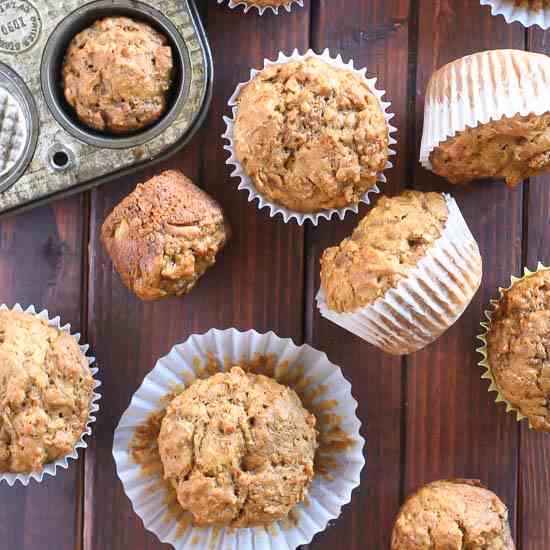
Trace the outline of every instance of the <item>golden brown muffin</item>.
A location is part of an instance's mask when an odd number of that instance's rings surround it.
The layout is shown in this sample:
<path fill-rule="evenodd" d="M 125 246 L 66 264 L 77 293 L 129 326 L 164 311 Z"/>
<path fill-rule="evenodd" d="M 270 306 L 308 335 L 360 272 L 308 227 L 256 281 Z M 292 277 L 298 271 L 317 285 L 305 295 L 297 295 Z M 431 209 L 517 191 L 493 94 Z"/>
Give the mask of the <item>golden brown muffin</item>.
<path fill-rule="evenodd" d="M 416 191 L 405 191 L 402 195 L 392 198 L 381 196 L 376 205 L 361 221 L 350 237 L 344 239 L 340 245 L 326 249 L 321 257 L 321 283 L 327 304 L 330 309 L 340 312 L 351 312 L 370 304 L 396 286 L 418 263 L 441 236 L 448 218 L 448 209 L 443 195 L 436 193 L 424 193 Z"/>
<path fill-rule="evenodd" d="M 216 255 L 224 246 L 230 235 L 229 226 L 218 203 L 179 171 L 166 171 L 143 184 L 139 184 L 133 192 L 118 204 L 104 222 L 101 231 L 101 239 L 125 285 L 143 300 L 154 300 L 173 295 L 180 296 L 189 292 L 207 269 L 215 263 Z"/>
<path fill-rule="evenodd" d="M 508 512 L 506 507 L 498 497 L 475 480 L 447 480 L 430 483 L 408 498 L 400 511 L 394 526 L 391 543 L 391 550 L 430 550 L 434 549 L 449 550 L 515 550 L 508 521 Z"/>
<path fill-rule="evenodd" d="M 162 423 L 159 439 L 159 449 L 164 468 L 164 476 L 174 486 L 181 507 L 191 512 L 195 525 L 220 524 L 238 526 L 264 525 L 282 518 L 298 503 L 303 501 L 314 474 L 313 467 L 317 441 L 314 416 L 305 410 L 297 394 L 292 390 L 265 376 L 249 374 L 234 366 L 229 372 L 219 373 L 204 380 L 197 380 L 170 403 Z"/>
<path fill-rule="evenodd" d="M 515 283 L 510 290 L 504 291 L 493 312 L 489 330 L 486 336 L 487 346 L 487 360 L 496 386 L 500 394 L 509 404 L 528 418 L 533 428 L 542 431 L 550 431 L 550 367 L 548 361 L 550 350 L 550 270 L 544 269 L 534 275 Z"/>
<path fill-rule="evenodd" d="M 79 120 L 89 127 L 104 132 L 125 133 L 145 128 L 158 120 L 166 110 L 167 96 L 173 81 L 173 59 L 171 47 L 165 37 L 147 24 L 124 17 L 108 17 L 97 21 L 90 27 L 76 35 L 67 49 L 63 67 L 63 85 L 66 101 L 74 109 Z"/>
<path fill-rule="evenodd" d="M 70 454 L 84 432 L 93 392 L 94 383 L 88 362 L 75 341 L 70 335 L 51 326 L 34 315 L 12 311 L 0 311 L 0 472 L 25 473 L 42 470 L 44 465 Z"/>
<path fill-rule="evenodd" d="M 375 186 L 377 175 L 385 168 L 388 157 L 388 125 L 378 100 L 362 78 L 349 70 L 335 68 L 316 58 L 270 66 L 263 70 L 243 88 L 238 98 L 238 110 L 234 131 L 236 157 L 256 187 L 268 200 L 298 212 L 312 212 L 341 207 L 358 202 L 367 190 Z"/>
<path fill-rule="evenodd" d="M 550 7 L 550 0 L 512 0 L 514 4 L 519 7 L 526 8 L 531 9 L 529 10 L 537 11 L 548 8 Z"/>

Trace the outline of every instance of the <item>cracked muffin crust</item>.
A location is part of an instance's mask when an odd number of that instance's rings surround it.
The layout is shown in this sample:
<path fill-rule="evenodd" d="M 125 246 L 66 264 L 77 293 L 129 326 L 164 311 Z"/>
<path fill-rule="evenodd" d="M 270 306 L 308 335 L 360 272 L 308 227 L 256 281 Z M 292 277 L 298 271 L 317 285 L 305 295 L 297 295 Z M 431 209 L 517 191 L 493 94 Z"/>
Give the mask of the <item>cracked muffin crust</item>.
<path fill-rule="evenodd" d="M 303 501 L 314 474 L 314 457 L 317 446 L 316 419 L 303 406 L 297 394 L 289 388 L 266 376 L 246 373 L 239 367 L 234 367 L 228 372 L 216 374 L 206 379 L 195 381 L 170 403 L 162 423 L 159 438 L 159 449 L 164 469 L 164 476 L 174 487 L 181 507 L 190 512 L 196 525 L 221 524 L 239 527 L 268 524 L 286 516 L 297 503 Z"/>
<path fill-rule="evenodd" d="M 45 321 L 33 315 L 14 311 L 0 311 L 0 472 L 25 473 L 42 470 L 43 466 L 65 456 L 71 452 L 85 430 L 94 384 L 88 362 L 73 338 L 68 334 L 48 325 Z"/>
<path fill-rule="evenodd" d="M 378 174 L 384 170 L 388 158 L 389 128 L 378 100 L 364 80 L 350 70 L 335 68 L 316 58 L 268 66 L 254 77 L 241 91 L 237 101 L 237 113 L 234 130 L 235 153 L 244 170 L 256 187 L 268 200 L 299 212 L 313 212 L 342 207 L 359 201 L 366 191 L 375 186 Z"/>
<path fill-rule="evenodd" d="M 441 236 L 448 218 L 448 209 L 443 195 L 436 193 L 424 193 L 416 191 L 406 191 L 399 196 L 391 198 L 384 196 L 380 197 L 376 205 L 360 222 L 350 237 L 345 239 L 337 246 L 326 249 L 321 257 L 321 283 L 329 309 L 340 312 L 351 312 L 370 304 L 396 286 L 418 263 Z"/>
<path fill-rule="evenodd" d="M 145 23 L 125 17 L 108 17 L 97 21 L 90 27 L 77 34 L 70 43 L 65 56 L 62 74 L 65 97 L 69 105 L 74 109 L 79 120 L 86 125 L 99 131 L 118 134 L 139 130 L 151 125 L 159 119 L 166 109 L 167 97 L 173 82 L 173 54 L 166 37 Z"/>
<path fill-rule="evenodd" d="M 444 480 L 430 483 L 408 498 L 398 514 L 392 533 L 391 550 L 430 550 L 435 548 L 449 550 L 516 550 L 511 536 L 507 508 L 498 497 L 475 480 Z"/>
<path fill-rule="evenodd" d="M 550 270 L 544 269 L 515 283 L 510 290 L 503 291 L 503 295 L 496 305 L 486 337 L 487 345 L 487 359 L 496 387 L 503 398 L 513 407 L 527 417 L 534 429 L 550 432 Z"/>
<path fill-rule="evenodd" d="M 216 255 L 224 246 L 230 235 L 230 230 L 221 208 L 213 198 L 196 186 L 179 171 L 166 171 L 143 184 L 139 184 L 133 192 L 118 204 L 104 222 L 101 231 L 101 239 L 125 285 L 143 300 L 155 300 L 171 295 L 180 296 L 189 292 L 207 269 L 215 263 Z"/>

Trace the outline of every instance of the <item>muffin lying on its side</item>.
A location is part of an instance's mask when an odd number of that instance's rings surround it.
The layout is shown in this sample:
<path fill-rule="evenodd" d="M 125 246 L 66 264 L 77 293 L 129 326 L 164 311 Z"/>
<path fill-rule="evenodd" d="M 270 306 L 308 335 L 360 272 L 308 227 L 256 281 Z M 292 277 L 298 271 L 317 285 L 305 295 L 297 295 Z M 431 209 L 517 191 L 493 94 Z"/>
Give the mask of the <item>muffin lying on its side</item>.
<path fill-rule="evenodd" d="M 178 171 L 167 171 L 143 184 L 139 184 L 134 191 L 115 207 L 102 226 L 101 239 L 112 259 L 114 265 L 127 287 L 143 300 L 154 300 L 173 295 L 180 296 L 189 292 L 208 267 L 215 263 L 216 254 L 222 249 L 229 237 L 230 229 L 224 218 L 223 212 L 217 202 Z"/>

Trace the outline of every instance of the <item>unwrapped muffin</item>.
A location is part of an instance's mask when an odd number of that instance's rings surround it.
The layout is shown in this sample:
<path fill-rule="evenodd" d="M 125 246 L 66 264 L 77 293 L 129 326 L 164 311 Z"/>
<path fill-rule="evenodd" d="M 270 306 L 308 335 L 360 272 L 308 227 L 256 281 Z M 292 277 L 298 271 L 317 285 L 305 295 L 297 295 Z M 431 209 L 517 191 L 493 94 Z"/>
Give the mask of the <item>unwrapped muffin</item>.
<path fill-rule="evenodd" d="M 143 184 L 138 185 L 134 191 L 115 207 L 102 226 L 101 239 L 124 283 L 142 300 L 155 300 L 171 295 L 180 296 L 189 292 L 207 269 L 215 263 L 216 255 L 224 246 L 231 233 L 220 206 L 207 194 L 196 186 L 179 171 L 166 171 Z"/>
<path fill-rule="evenodd" d="M 82 123 L 96 130 L 118 134 L 139 130 L 156 122 L 164 113 L 167 103 L 167 97 L 173 82 L 173 54 L 167 38 L 146 23 L 116 16 L 101 19 L 75 36 L 68 47 L 63 64 L 63 87 L 66 100 Z"/>
<path fill-rule="evenodd" d="M 72 336 L 51 326 L 45 321 L 31 314 L 16 311 L 0 310 L 0 472 L 22 473 L 39 472 L 47 464 L 62 458 L 71 453 L 85 431 L 93 393 L 94 383 L 88 362 Z"/>
<path fill-rule="evenodd" d="M 215 374 L 207 379 L 195 381 L 171 402 L 162 423 L 159 439 L 159 449 L 164 469 L 164 476 L 172 483 L 182 508 L 190 512 L 196 525 L 220 524 L 241 527 L 256 525 L 266 525 L 284 517 L 298 503 L 303 501 L 314 474 L 313 467 L 317 441 L 314 416 L 304 408 L 297 394 L 289 388 L 266 376 L 250 374 L 234 366 L 229 372 Z"/>
<path fill-rule="evenodd" d="M 391 550 L 429 550 L 433 549 L 458 550 L 515 550 L 508 519 L 508 511 L 503 502 L 492 492 L 482 486 L 477 480 L 440 480 L 429 484 L 408 498 L 398 514 L 393 530 L 391 542 Z"/>

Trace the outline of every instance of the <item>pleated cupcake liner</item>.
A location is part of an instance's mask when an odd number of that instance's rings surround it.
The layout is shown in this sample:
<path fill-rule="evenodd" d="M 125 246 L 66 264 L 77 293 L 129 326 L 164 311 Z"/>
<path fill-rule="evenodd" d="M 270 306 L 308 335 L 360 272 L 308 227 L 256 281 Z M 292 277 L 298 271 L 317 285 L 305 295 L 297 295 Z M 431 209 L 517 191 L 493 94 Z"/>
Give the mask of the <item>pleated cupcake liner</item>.
<path fill-rule="evenodd" d="M 354 312 L 340 313 L 329 308 L 322 287 L 317 294 L 317 305 L 322 316 L 388 353 L 395 355 L 404 355 L 420 350 L 435 340 L 449 328 L 462 314 L 479 288 L 482 275 L 482 264 L 478 246 L 467 225 L 454 199 L 449 195 L 444 195 L 448 208 L 448 218 L 441 236 L 407 277 L 401 280 L 396 287 L 389 290 L 374 302 Z"/>
<path fill-rule="evenodd" d="M 228 103 L 232 113 L 232 117 L 223 117 L 226 127 L 226 132 L 221 137 L 229 142 L 223 148 L 231 154 L 226 163 L 234 168 L 231 176 L 241 179 L 237 189 L 248 191 L 248 202 L 258 200 L 258 209 L 269 208 L 270 217 L 281 215 L 285 223 L 294 220 L 301 226 L 308 219 L 315 227 L 321 219 L 329 220 L 335 216 L 343 220 L 347 212 L 358 213 L 359 203 L 370 204 L 369 194 L 381 192 L 377 185 L 366 191 L 358 202 L 339 208 L 310 213 L 305 213 L 292 210 L 271 201 L 258 191 L 239 161 L 234 148 L 234 128 L 238 110 L 237 100 L 243 88 L 261 71 L 272 65 L 279 65 L 294 61 L 299 61 L 314 57 L 336 68 L 349 70 L 361 77 L 378 100 L 388 126 L 389 148 L 389 156 L 395 156 L 395 151 L 390 148 L 398 142 L 390 135 L 398 130 L 388 122 L 395 116 L 388 111 L 392 103 L 381 100 L 386 92 L 375 87 L 378 78 L 367 78 L 367 68 L 355 69 L 353 60 L 344 63 L 340 54 L 332 58 L 327 48 L 320 55 L 309 49 L 305 54 L 300 54 L 296 48 L 289 56 L 280 51 L 275 61 L 264 59 L 263 69 L 251 69 L 249 81 L 238 84 Z M 377 175 L 377 182 L 386 184 L 386 178 L 383 172 Z M 389 160 L 383 170 L 391 169 L 393 165 Z"/>
<path fill-rule="evenodd" d="M 544 30 L 550 29 L 550 8 L 545 8 L 538 10 L 529 9 L 526 7 L 517 6 L 513 1 L 507 0 L 480 0 L 481 5 L 491 7 L 491 14 L 494 16 L 502 15 L 507 23 L 519 22 L 525 27 L 529 27 L 537 25 Z"/>
<path fill-rule="evenodd" d="M 512 289 L 515 284 L 536 274 L 542 270 L 548 270 L 550 268 L 539 262 L 535 271 L 524 268 L 524 275 L 520 277 L 511 276 L 511 284 L 507 287 L 498 287 L 498 298 L 490 300 L 490 309 L 484 310 L 484 316 L 487 320 L 480 323 L 483 330 L 482 334 L 478 335 L 477 339 L 481 341 L 483 345 L 475 350 L 481 354 L 482 359 L 478 364 L 484 371 L 481 378 L 490 381 L 488 392 L 496 392 L 495 403 L 504 403 L 506 408 L 506 412 L 516 414 L 516 419 L 519 422 L 527 418 L 530 429 L 534 429 L 530 420 L 504 398 L 498 389 L 488 360 L 487 343 L 487 336 L 491 328 L 492 316 L 505 293 Z"/>
<path fill-rule="evenodd" d="M 272 332 L 261 334 L 253 330 L 241 333 L 235 329 L 221 330 L 213 329 L 202 335 L 192 335 L 185 343 L 174 346 L 168 355 L 160 359 L 134 395 L 115 432 L 113 451 L 118 475 L 137 515 L 142 519 L 145 526 L 163 542 L 171 544 L 176 550 L 191 548 L 234 550 L 294 549 L 311 541 L 315 534 L 324 530 L 329 521 L 338 517 L 343 506 L 350 501 L 352 492 L 360 483 L 360 474 L 365 462 L 363 455 L 364 440 L 360 434 L 360 422 L 356 415 L 357 403 L 352 396 L 350 383 L 345 379 L 340 368 L 330 362 L 325 354 L 307 345 L 297 346 L 289 339 L 281 339 Z M 246 370 L 268 375 L 297 391 L 306 407 L 316 415 L 320 444 L 316 457 L 315 476 L 309 489 L 307 499 L 295 507 L 287 518 L 265 527 L 236 528 L 232 527 L 198 527 L 192 525 L 190 514 L 179 507 L 174 490 L 161 477 L 163 469 L 156 445 L 157 431 L 153 430 L 153 458 L 146 464 L 136 462 L 132 454 L 132 442 L 141 429 L 149 435 L 148 421 L 156 422 L 159 430 L 161 416 L 170 399 L 195 380 L 229 369 L 234 364 L 259 365 Z"/>
<path fill-rule="evenodd" d="M 84 438 L 91 435 L 92 431 L 91 425 L 96 421 L 96 414 L 99 410 L 99 406 L 98 402 L 101 398 L 100 394 L 94 391 L 90 403 L 88 416 L 83 433 L 75 445 L 72 452 L 53 462 L 44 465 L 43 470 L 26 473 L 18 473 L 0 472 L 0 481 L 5 481 L 11 486 L 18 482 L 25 486 L 29 484 L 31 479 L 41 483 L 45 475 L 55 476 L 57 472 L 57 468 L 67 469 L 69 465 L 69 459 L 78 459 L 78 449 L 89 447 Z M 49 312 L 45 309 L 37 313 L 35 306 L 31 305 L 24 310 L 18 302 L 12 309 L 4 304 L 0 305 L 0 310 L 10 310 L 30 314 L 46 321 L 51 326 L 72 336 L 90 366 L 95 362 L 95 357 L 87 355 L 89 348 L 89 344 L 80 344 L 81 333 L 71 333 L 71 324 L 66 324 L 62 325 L 61 318 L 57 316 L 50 318 Z M 102 383 L 94 377 L 100 369 L 94 367 L 90 369 L 94 380 L 94 390 L 96 390 Z"/>
<path fill-rule="evenodd" d="M 222 4 L 226 3 L 231 10 L 241 6 L 244 7 L 244 13 L 246 13 L 250 10 L 256 10 L 262 16 L 266 11 L 270 11 L 278 16 L 280 8 L 290 12 L 294 6 L 304 7 L 304 3 L 303 0 L 290 0 L 283 4 L 282 5 L 262 6 L 256 4 L 252 1 L 240 0 L 217 0 L 218 4 Z"/>
<path fill-rule="evenodd" d="M 550 110 L 550 59 L 545 55 L 515 50 L 493 50 L 470 55 L 448 64 L 434 74 L 430 80 L 426 94 L 423 131 L 420 154 L 420 162 L 425 169 L 432 170 L 430 155 L 439 144 L 467 129 L 471 128 L 507 117 L 545 114 Z"/>

